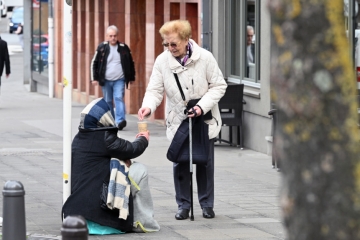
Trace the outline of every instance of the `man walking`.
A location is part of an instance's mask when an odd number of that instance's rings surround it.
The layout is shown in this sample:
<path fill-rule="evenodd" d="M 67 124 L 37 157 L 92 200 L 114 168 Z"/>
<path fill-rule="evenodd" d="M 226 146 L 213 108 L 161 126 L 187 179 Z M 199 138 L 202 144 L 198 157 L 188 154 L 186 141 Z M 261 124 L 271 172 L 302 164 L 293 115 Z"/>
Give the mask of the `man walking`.
<path fill-rule="evenodd" d="M 7 42 L 1 39 L 1 36 L 0 38 L 0 90 L 1 88 L 1 78 L 5 65 L 5 73 L 7 78 L 8 78 L 11 72 L 10 69 L 10 61 L 8 49 L 7 44 Z"/>
<path fill-rule="evenodd" d="M 125 83 L 127 88 L 129 83 L 135 80 L 135 69 L 130 49 L 126 44 L 118 41 L 117 38 L 118 30 L 116 26 L 113 25 L 108 27 L 106 33 L 108 41 L 103 42 L 98 46 L 91 63 L 91 77 L 92 85 L 97 86 L 98 84 L 102 86 L 102 90 L 105 101 L 109 104 L 111 111 L 119 130 L 121 130 L 126 126 L 124 97 L 125 89 Z M 114 112 L 113 101 L 115 105 L 115 114 Z"/>

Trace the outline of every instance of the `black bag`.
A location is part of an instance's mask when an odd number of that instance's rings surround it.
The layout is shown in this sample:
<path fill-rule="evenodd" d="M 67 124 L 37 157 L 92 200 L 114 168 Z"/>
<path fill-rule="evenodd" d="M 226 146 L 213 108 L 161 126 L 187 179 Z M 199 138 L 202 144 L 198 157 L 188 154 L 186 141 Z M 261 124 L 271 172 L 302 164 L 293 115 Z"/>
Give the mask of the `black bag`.
<path fill-rule="evenodd" d="M 107 203 L 108 187 L 109 181 L 108 183 L 105 179 L 102 184 L 102 186 L 100 192 L 100 205 L 101 209 L 106 210 L 104 211 L 108 211 L 117 212 L 119 215 L 119 209 L 115 208 L 112 209 L 108 208 Z"/>
<path fill-rule="evenodd" d="M 130 191 L 128 208 L 129 214 L 126 220 L 122 219 L 119 218 L 119 209 L 115 208 L 111 209 L 107 207 L 106 200 L 107 202 L 108 189 L 110 174 L 110 172 L 107 179 L 106 177 L 103 181 L 100 192 L 100 208 L 104 211 L 106 211 L 109 215 L 117 218 L 118 220 L 115 226 L 113 222 L 110 218 L 109 220 L 108 225 L 104 224 L 107 226 L 126 232 L 132 230 L 134 221 L 134 217 L 133 213 L 134 209 L 133 204 L 133 198 L 131 193 Z"/>
<path fill-rule="evenodd" d="M 194 164 L 207 164 L 209 157 L 209 147 L 208 124 L 204 123 L 203 115 L 192 119 L 192 159 Z M 175 163 L 189 163 L 190 159 L 189 148 L 189 120 L 185 119 L 181 124 L 178 129 L 171 143 L 167 153 L 167 159 Z"/>
<path fill-rule="evenodd" d="M 187 114 L 187 113 L 192 107 L 196 106 L 196 104 L 202 99 L 200 98 L 198 99 L 193 99 L 188 101 L 184 113 Z M 178 77 L 176 73 L 174 73 L 174 76 L 176 80 L 177 85 L 181 94 L 182 98 L 184 101 L 185 103 L 185 96 L 182 90 Z M 203 120 L 211 120 L 212 118 L 212 114 L 210 109 L 204 116 Z"/>

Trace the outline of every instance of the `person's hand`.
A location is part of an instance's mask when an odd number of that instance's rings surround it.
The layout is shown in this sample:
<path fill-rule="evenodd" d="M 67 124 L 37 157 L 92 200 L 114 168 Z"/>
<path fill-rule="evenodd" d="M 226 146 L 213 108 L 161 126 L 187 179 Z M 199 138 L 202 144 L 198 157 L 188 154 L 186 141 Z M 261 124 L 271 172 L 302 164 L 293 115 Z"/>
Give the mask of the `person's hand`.
<path fill-rule="evenodd" d="M 141 132 L 136 135 L 136 139 L 137 138 L 141 136 L 144 136 L 147 140 L 148 142 L 149 140 L 149 136 L 150 134 L 148 129 L 146 132 Z"/>
<path fill-rule="evenodd" d="M 138 118 L 139 120 L 143 120 L 144 118 L 145 117 L 151 113 L 151 112 L 150 108 L 146 107 L 142 107 L 144 108 L 140 108 L 138 112 Z"/>
<path fill-rule="evenodd" d="M 188 116 L 190 118 L 196 117 L 200 116 L 202 111 L 201 110 L 198 106 L 194 106 L 193 108 L 189 109 L 187 117 Z M 193 112 L 194 111 L 196 112 Z"/>
<path fill-rule="evenodd" d="M 128 90 L 130 90 L 132 86 L 133 84 L 134 86 L 134 80 L 130 81 L 129 82 L 129 83 L 127 87 Z"/>
<path fill-rule="evenodd" d="M 98 81 L 94 80 L 91 82 L 93 86 L 98 86 L 98 84 L 99 86 Z"/>
<path fill-rule="evenodd" d="M 128 168 L 130 167 L 132 163 L 130 159 L 126 160 L 124 160 L 125 164 Z"/>
<path fill-rule="evenodd" d="M 6 74 L 6 78 L 8 78 L 10 75 L 11 74 Z"/>

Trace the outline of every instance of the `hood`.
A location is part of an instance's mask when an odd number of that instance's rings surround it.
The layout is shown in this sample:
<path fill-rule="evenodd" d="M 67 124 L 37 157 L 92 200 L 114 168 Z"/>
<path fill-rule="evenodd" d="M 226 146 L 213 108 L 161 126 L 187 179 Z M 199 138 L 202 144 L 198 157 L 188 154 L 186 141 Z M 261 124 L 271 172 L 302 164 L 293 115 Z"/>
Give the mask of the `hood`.
<path fill-rule="evenodd" d="M 90 103 L 82 110 L 80 120 L 80 124 L 79 128 L 85 129 L 89 129 L 105 127 L 116 127 L 115 121 L 111 113 L 110 107 L 109 106 L 103 98 L 99 98 L 94 100 Z"/>

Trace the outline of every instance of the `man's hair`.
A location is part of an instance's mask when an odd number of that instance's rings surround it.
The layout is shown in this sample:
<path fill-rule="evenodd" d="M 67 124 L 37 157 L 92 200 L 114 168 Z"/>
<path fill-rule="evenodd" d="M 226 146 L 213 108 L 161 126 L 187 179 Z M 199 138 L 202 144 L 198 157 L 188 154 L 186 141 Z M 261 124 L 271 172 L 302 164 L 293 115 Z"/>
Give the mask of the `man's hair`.
<path fill-rule="evenodd" d="M 114 25 L 112 25 L 108 27 L 106 31 L 107 34 L 109 30 L 113 30 L 117 33 L 116 34 L 118 33 L 118 28 Z"/>
<path fill-rule="evenodd" d="M 160 33 L 162 38 L 164 38 L 164 35 L 167 35 L 173 33 L 177 33 L 181 39 L 184 39 L 191 38 L 191 27 L 190 23 L 186 20 L 174 20 L 172 21 L 167 22 L 160 28 L 159 33 Z"/>
<path fill-rule="evenodd" d="M 247 25 L 247 31 L 252 30 L 254 33 L 254 29 L 251 25 Z"/>

